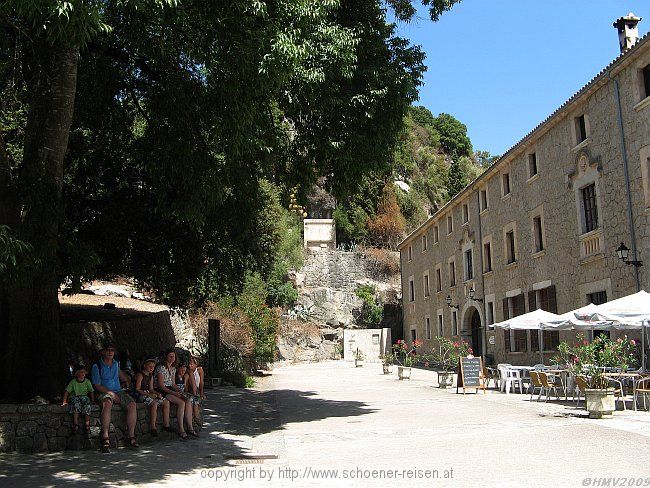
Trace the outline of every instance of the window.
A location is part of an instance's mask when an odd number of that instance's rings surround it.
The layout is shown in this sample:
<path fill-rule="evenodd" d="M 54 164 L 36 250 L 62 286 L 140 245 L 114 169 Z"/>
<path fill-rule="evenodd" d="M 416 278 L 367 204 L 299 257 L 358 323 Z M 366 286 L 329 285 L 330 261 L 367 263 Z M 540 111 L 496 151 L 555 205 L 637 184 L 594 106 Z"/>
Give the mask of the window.
<path fill-rule="evenodd" d="M 598 214 L 596 198 L 595 184 L 591 184 L 581 189 L 584 221 L 584 233 L 590 232 L 594 230 L 598 227 Z"/>
<path fill-rule="evenodd" d="M 424 297 L 426 298 L 430 296 L 429 281 L 429 272 L 425 271 L 423 275 L 423 283 Z"/>
<path fill-rule="evenodd" d="M 442 281 L 441 268 L 439 264 L 436 268 L 436 291 L 441 293 L 442 289 Z"/>
<path fill-rule="evenodd" d="M 506 237 L 505 235 L 506 243 L 506 250 L 507 264 L 515 263 L 516 259 L 516 250 L 514 230 L 506 231 Z"/>
<path fill-rule="evenodd" d="M 486 273 L 492 271 L 492 261 L 491 242 L 488 241 L 483 244 L 483 254 L 484 272 Z"/>
<path fill-rule="evenodd" d="M 511 193 L 510 182 L 510 176 L 508 172 L 502 174 L 502 193 L 504 197 L 510 194 Z"/>
<path fill-rule="evenodd" d="M 595 305 L 599 305 L 603 304 L 607 302 L 607 295 L 606 291 L 597 291 L 599 292 L 595 292 L 587 294 L 587 299 L 588 303 L 592 303 Z"/>
<path fill-rule="evenodd" d="M 414 303 L 415 299 L 414 282 L 413 277 L 410 277 L 409 280 L 409 301 Z"/>
<path fill-rule="evenodd" d="M 449 273 L 450 287 L 452 287 L 456 285 L 456 280 L 455 263 L 455 259 L 454 261 L 453 259 L 449 261 Z"/>
<path fill-rule="evenodd" d="M 643 189 L 645 200 L 645 205 L 646 209 L 650 209 L 650 144 L 649 144 L 640 149 L 640 158 L 642 179 L 643 185 Z"/>
<path fill-rule="evenodd" d="M 642 69 L 642 74 L 644 83 L 645 97 L 650 97 L 650 64 L 649 64 Z"/>
<path fill-rule="evenodd" d="M 529 292 L 529 311 L 539 309 L 557 314 L 556 286 L 552 285 L 547 287 Z M 559 331 L 543 331 L 543 346 L 545 351 L 556 351 L 559 344 Z M 539 342 L 539 335 L 537 331 L 531 331 L 531 351 L 539 351 L 540 347 Z"/>
<path fill-rule="evenodd" d="M 428 241 L 427 234 L 423 234 L 421 238 L 422 252 L 423 252 L 427 251 L 428 247 Z"/>
<path fill-rule="evenodd" d="M 427 315 L 427 317 L 425 317 L 425 335 L 426 339 L 430 340 L 432 336 L 431 332 L 431 328 L 430 319 Z"/>
<path fill-rule="evenodd" d="M 458 311 L 454 310 L 452 312 L 452 336 L 454 336 L 458 335 L 458 329 L 457 316 L 457 312 Z"/>
<path fill-rule="evenodd" d="M 481 190 L 480 191 L 480 210 L 481 212 L 488 209 L 488 204 L 487 189 L 483 189 Z"/>
<path fill-rule="evenodd" d="M 469 249 L 464 252 L 465 262 L 465 281 L 467 281 L 473 279 L 473 253 L 472 249 Z"/>
<path fill-rule="evenodd" d="M 533 218 L 533 230 L 534 248 L 534 252 L 540 252 L 544 250 L 543 233 L 543 227 L 541 214 Z"/>
<path fill-rule="evenodd" d="M 410 244 L 407 249 L 407 257 L 408 261 L 411 261 L 413 257 L 412 252 L 412 247 Z"/>
<path fill-rule="evenodd" d="M 585 116 L 584 114 L 579 116 L 574 119 L 576 139 L 576 144 L 579 144 L 587 139 L 587 129 Z"/>
<path fill-rule="evenodd" d="M 465 223 L 469 222 L 469 208 L 468 204 L 463 204 L 463 223 Z"/>
<path fill-rule="evenodd" d="M 504 340 L 505 350 L 512 352 L 523 352 L 527 350 L 527 335 L 525 330 L 504 330 Z M 525 313 L 525 299 L 524 294 L 519 294 L 512 297 L 508 297 L 503 300 L 503 310 L 504 320 L 507 320 Z"/>
<path fill-rule="evenodd" d="M 414 343 L 417 339 L 417 333 L 415 329 L 411 329 L 411 342 Z"/>
<path fill-rule="evenodd" d="M 490 325 L 494 323 L 494 303 L 490 301 L 491 302 L 486 302 L 486 325 Z"/>
<path fill-rule="evenodd" d="M 531 178 L 536 175 L 538 174 L 537 162 L 536 153 L 532 152 L 534 153 L 529 154 L 528 156 L 529 178 Z"/>
<path fill-rule="evenodd" d="M 448 235 L 452 233 L 453 231 L 453 218 L 452 214 L 451 214 L 447 216 L 447 233 Z"/>
<path fill-rule="evenodd" d="M 443 337 L 444 333 L 444 323 L 443 314 L 440 310 L 437 315 L 438 321 L 438 335 L 439 337 Z"/>
<path fill-rule="evenodd" d="M 433 234 L 434 244 L 439 242 L 439 226 L 437 225 L 435 225 L 433 230 Z"/>

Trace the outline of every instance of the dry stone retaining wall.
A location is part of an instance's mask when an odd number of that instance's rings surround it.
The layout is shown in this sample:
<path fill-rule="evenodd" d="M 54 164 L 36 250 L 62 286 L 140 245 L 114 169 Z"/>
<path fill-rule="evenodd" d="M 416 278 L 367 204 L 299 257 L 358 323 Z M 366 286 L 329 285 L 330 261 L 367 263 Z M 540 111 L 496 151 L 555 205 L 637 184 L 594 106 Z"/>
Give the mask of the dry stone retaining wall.
<path fill-rule="evenodd" d="M 92 405 L 91 422 L 91 439 L 85 439 L 81 433 L 72 436 L 72 415 L 68 413 L 69 406 L 54 405 L 18 404 L 0 404 L 0 452 L 9 452 L 16 451 L 24 453 L 88 449 L 98 449 L 101 443 L 100 414 L 100 405 Z M 127 433 L 126 426 L 126 412 L 114 405 L 112 413 L 112 421 L 109 431 L 112 446 L 125 445 Z M 139 442 L 147 442 L 153 440 L 150 431 L 149 408 L 139 403 L 137 407 L 137 419 L 135 432 Z M 160 439 L 180 438 L 175 434 L 162 432 L 162 409 L 159 405 L 157 425 Z M 175 405 L 170 406 L 171 427 L 177 430 Z M 80 416 L 80 426 L 84 424 L 83 416 Z"/>

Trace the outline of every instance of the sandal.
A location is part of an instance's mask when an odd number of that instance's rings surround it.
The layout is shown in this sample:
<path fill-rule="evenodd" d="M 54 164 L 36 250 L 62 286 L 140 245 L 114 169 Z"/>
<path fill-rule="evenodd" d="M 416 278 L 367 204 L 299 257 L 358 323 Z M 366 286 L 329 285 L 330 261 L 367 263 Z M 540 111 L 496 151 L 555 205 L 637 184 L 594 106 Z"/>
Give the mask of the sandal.
<path fill-rule="evenodd" d="M 192 436 L 198 438 L 200 437 L 198 433 L 196 431 L 192 430 L 193 431 L 188 431 L 187 433 Z"/>
<path fill-rule="evenodd" d="M 187 440 L 188 438 L 188 434 L 185 432 L 180 432 L 179 435 L 180 436 L 182 440 Z"/>
<path fill-rule="evenodd" d="M 169 426 L 163 426 L 162 429 L 165 432 L 174 432 L 174 430 Z"/>
<path fill-rule="evenodd" d="M 103 437 L 102 440 L 102 444 L 101 448 L 102 452 L 110 452 L 110 441 L 109 437 Z"/>
<path fill-rule="evenodd" d="M 136 437 L 130 437 L 128 438 L 129 442 L 129 446 L 134 449 L 140 448 L 139 447 L 139 443 L 138 445 Z"/>

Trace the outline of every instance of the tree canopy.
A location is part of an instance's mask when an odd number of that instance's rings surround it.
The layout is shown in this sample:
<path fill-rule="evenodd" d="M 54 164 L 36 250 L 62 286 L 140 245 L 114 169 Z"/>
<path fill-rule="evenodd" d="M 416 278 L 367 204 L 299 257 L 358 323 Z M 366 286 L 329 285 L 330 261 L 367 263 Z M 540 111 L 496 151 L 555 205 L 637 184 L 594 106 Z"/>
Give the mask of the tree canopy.
<path fill-rule="evenodd" d="M 411 1 L 339 0 L 234 0 L 226 2 L 203 0 L 7 0 L 0 7 L 0 76 L 3 82 L 0 105 L 0 225 L 5 225 L 2 243 L 21 243 L 18 260 L 4 259 L 15 269 L 15 281 L 0 284 L 0 337 L 3 381 L 9 394 L 50 393 L 58 361 L 50 351 L 59 334 L 57 290 L 63 281 L 78 286 L 84 277 L 128 273 L 172 303 L 186 303 L 241 288 L 246 273 L 252 270 L 267 278 L 274 272 L 278 242 L 277 210 L 296 183 L 306 190 L 321 175 L 334 195 L 343 196 L 369 173 L 384 173 L 425 68 L 422 50 L 396 35 L 394 26 L 387 22 L 385 6 L 392 8 L 399 20 L 411 20 L 415 11 Z M 27 358 L 36 358 L 36 376 L 26 392 L 12 368 Z M 423 0 L 434 19 L 457 2 L 446 0 Z"/>

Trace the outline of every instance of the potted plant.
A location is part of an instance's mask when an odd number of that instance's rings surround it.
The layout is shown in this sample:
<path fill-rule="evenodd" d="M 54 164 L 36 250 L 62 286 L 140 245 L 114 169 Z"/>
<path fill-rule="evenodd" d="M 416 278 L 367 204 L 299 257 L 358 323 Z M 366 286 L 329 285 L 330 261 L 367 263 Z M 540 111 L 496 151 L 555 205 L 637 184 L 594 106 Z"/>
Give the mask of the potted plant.
<path fill-rule="evenodd" d="M 472 349 L 466 341 L 453 341 L 447 338 L 439 336 L 435 338 L 438 342 L 438 348 L 432 350 L 430 355 L 431 361 L 439 368 L 438 375 L 438 382 L 439 388 L 445 388 L 452 386 L 454 377 L 455 371 L 458 366 L 460 357 L 465 357 L 473 353 Z"/>
<path fill-rule="evenodd" d="M 422 341 L 416 339 L 410 346 L 405 340 L 398 340 L 393 347 L 394 360 L 398 365 L 398 376 L 399 380 L 406 379 L 410 379 L 411 375 L 411 368 L 415 361 L 416 357 L 416 348 L 422 345 Z"/>
<path fill-rule="evenodd" d="M 355 363 L 355 367 L 362 367 L 365 356 L 361 350 L 357 348 L 355 354 L 355 360 L 354 358 Z"/>
<path fill-rule="evenodd" d="M 394 355 L 391 353 L 387 353 L 382 356 L 381 355 L 382 363 L 383 374 L 390 374 L 392 371 L 392 367 L 394 363 Z"/>
<path fill-rule="evenodd" d="M 611 415 L 615 410 L 614 388 L 610 388 L 610 381 L 604 374 L 606 368 L 619 368 L 623 371 L 627 370 L 629 366 L 634 360 L 634 354 L 635 342 L 624 337 L 613 341 L 602 335 L 598 336 L 591 343 L 582 336 L 578 334 L 576 345 L 570 346 L 563 342 L 559 346 L 560 356 L 568 357 L 569 367 L 574 374 L 585 376 L 587 385 L 585 390 L 586 406 L 590 418 L 602 418 L 607 415 Z"/>

